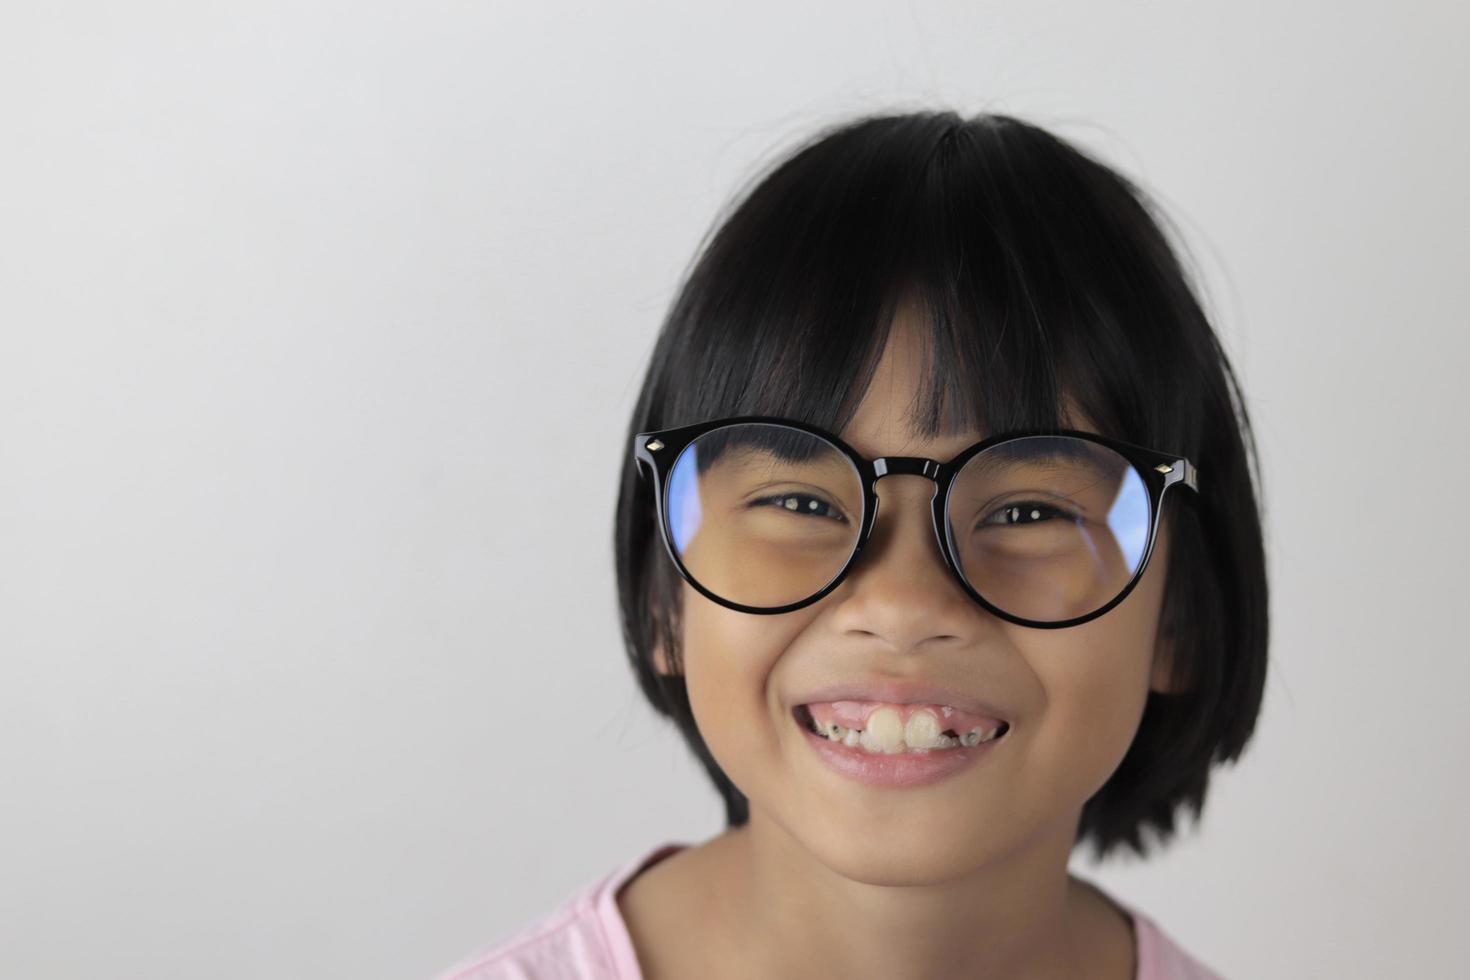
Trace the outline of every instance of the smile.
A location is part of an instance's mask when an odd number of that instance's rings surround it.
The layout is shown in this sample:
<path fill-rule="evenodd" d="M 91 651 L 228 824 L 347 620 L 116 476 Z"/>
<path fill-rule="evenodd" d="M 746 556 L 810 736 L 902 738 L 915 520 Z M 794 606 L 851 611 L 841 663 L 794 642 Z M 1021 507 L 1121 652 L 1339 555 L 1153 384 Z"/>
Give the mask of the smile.
<path fill-rule="evenodd" d="M 851 748 L 859 748 L 871 754 L 896 754 L 916 751 L 945 750 L 961 746 L 973 747 L 1003 736 L 1010 726 L 1004 721 L 967 716 L 943 706 L 883 705 L 862 705 L 852 702 L 839 702 L 835 704 L 801 705 L 796 710 L 797 719 L 815 734 Z"/>
<path fill-rule="evenodd" d="M 896 717 L 883 716 L 882 707 L 870 715 L 868 730 L 847 729 L 837 741 L 832 730 L 824 734 L 813 718 L 812 711 L 805 704 L 793 710 L 792 714 L 804 740 L 826 767 L 852 780 L 869 785 L 895 787 L 910 787 L 930 784 L 952 776 L 989 757 L 1002 744 L 1011 727 L 1005 721 L 988 734 L 978 729 L 952 735 L 950 731 L 930 733 L 929 740 L 941 744 L 909 748 L 906 741 L 908 724 L 895 732 Z M 917 734 L 922 742 L 930 722 L 920 720 Z M 874 734 L 881 726 L 883 734 Z"/>

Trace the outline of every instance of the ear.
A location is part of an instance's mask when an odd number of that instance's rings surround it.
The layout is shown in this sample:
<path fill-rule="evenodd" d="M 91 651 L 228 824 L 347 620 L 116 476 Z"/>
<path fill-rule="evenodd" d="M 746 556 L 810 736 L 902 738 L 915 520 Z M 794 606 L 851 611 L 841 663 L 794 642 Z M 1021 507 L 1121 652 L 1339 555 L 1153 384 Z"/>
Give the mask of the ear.
<path fill-rule="evenodd" d="M 1188 689 L 1187 685 L 1183 685 L 1173 676 L 1178 646 L 1178 633 L 1174 616 L 1175 608 L 1171 604 L 1171 582 L 1166 582 L 1161 599 L 1150 678 L 1150 690 L 1162 694 L 1178 694 Z M 1156 563 L 1149 571 L 1154 574 L 1165 574 L 1171 549 L 1170 519 L 1166 513 L 1159 531 L 1151 561 Z"/>
<path fill-rule="evenodd" d="M 652 654 L 652 660 L 655 672 L 662 676 L 682 676 L 682 670 L 676 670 L 671 666 L 669 653 L 662 640 L 655 638 Z"/>
<path fill-rule="evenodd" d="M 1175 646 L 1172 629 L 1168 628 L 1165 624 L 1161 624 L 1156 636 L 1155 650 L 1152 665 L 1150 681 L 1150 690 L 1163 694 L 1172 694 L 1181 693 L 1172 674 L 1174 662 Z"/>
<path fill-rule="evenodd" d="M 651 605 L 645 607 L 649 615 L 649 621 L 656 625 L 649 631 L 653 634 L 653 649 L 651 658 L 655 673 L 662 676 L 682 676 L 682 670 L 675 670 L 671 665 L 669 652 L 661 636 L 663 629 L 658 625 L 660 621 L 655 608 Z M 662 547 L 656 540 L 650 543 L 650 547 Z M 663 572 L 668 573 L 672 568 L 665 567 Z M 660 577 L 655 574 L 655 582 Z M 648 602 L 654 601 L 646 597 Z M 678 625 L 672 627 L 677 630 Z"/>

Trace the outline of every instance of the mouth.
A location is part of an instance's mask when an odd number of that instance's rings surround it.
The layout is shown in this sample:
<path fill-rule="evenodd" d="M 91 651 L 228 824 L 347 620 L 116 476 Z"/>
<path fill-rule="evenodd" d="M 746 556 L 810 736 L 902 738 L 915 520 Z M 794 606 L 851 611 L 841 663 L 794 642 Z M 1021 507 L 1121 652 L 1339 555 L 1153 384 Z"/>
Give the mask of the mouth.
<path fill-rule="evenodd" d="M 960 732 L 961 726 L 939 728 L 930 706 L 901 706 L 910 710 L 906 724 L 898 726 L 899 706 L 884 704 L 870 710 L 863 728 L 846 728 L 836 722 L 825 734 L 810 705 L 800 705 L 791 712 L 803 743 L 809 745 L 818 764 L 845 779 L 879 789 L 913 789 L 938 783 L 978 767 L 983 770 L 1010 730 L 1009 722 L 997 721 L 986 725 L 994 730 L 988 733 L 976 729 Z M 908 732 L 913 726 L 916 745 L 910 746 Z M 821 712 L 830 705 L 815 705 Z M 914 722 L 917 715 L 929 715 Z"/>
<path fill-rule="evenodd" d="M 928 755 L 987 745 L 1000 740 L 1011 730 L 1007 720 L 945 726 L 957 717 L 953 711 L 939 706 L 937 712 L 926 706 L 909 710 L 906 719 L 899 709 L 910 706 L 881 706 L 869 711 L 860 723 L 845 725 L 836 720 L 830 710 L 824 710 L 820 721 L 810 705 L 802 704 L 792 709 L 792 716 L 798 727 L 815 737 L 862 755 Z M 859 716 L 843 715 L 845 721 L 855 722 Z"/>

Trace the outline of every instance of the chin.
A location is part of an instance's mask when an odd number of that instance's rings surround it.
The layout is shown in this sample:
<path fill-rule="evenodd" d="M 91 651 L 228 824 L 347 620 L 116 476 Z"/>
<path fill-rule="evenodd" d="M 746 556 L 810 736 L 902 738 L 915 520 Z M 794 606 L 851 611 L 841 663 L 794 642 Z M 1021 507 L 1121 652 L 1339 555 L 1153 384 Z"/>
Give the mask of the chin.
<path fill-rule="evenodd" d="M 850 836 L 828 835 L 808 845 L 814 856 L 832 871 L 848 879 L 870 885 L 901 887 L 939 884 L 961 877 L 999 855 L 992 848 L 976 847 L 984 842 L 973 837 L 967 841 L 959 839 L 960 829 L 952 826 L 948 833 L 956 835 L 953 840 L 946 840 L 918 826 L 884 840 L 875 833 Z"/>

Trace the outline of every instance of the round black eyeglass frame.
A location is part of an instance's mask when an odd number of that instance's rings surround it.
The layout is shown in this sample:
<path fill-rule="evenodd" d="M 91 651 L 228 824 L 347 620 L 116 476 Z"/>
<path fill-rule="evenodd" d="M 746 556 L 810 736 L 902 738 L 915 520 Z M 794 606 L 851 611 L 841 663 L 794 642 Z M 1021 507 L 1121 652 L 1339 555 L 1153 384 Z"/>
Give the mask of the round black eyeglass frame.
<path fill-rule="evenodd" d="M 1153 552 L 1165 491 L 1179 483 L 1198 493 L 1198 470 L 1189 459 L 1087 432 L 1068 429 L 1034 429 L 999 434 L 975 443 L 947 461 L 902 456 L 864 457 L 832 433 L 802 422 L 771 416 L 737 416 L 637 434 L 632 447 L 641 478 L 653 474 L 657 517 L 665 550 L 683 579 L 704 596 L 725 607 L 750 614 L 769 615 L 799 610 L 823 598 L 840 585 L 860 556 L 875 525 L 878 507 L 877 481 L 887 475 L 916 475 L 930 478 L 939 490 L 932 497 L 932 523 L 944 560 L 957 581 L 978 604 L 1004 620 L 1027 627 L 1052 629 L 1076 626 L 1103 615 L 1125 599 L 1145 573 Z M 1067 620 L 1052 622 L 1025 619 L 1000 609 L 975 590 L 964 577 L 943 530 L 948 500 L 955 476 L 971 458 L 1006 441 L 1037 436 L 1066 436 L 1096 443 L 1121 454 L 1140 475 L 1151 499 L 1147 544 L 1142 561 L 1130 581 L 1110 602 L 1087 614 Z M 780 425 L 821 438 L 845 453 L 859 475 L 864 499 L 859 537 L 846 563 L 825 587 L 805 599 L 779 607 L 751 607 L 725 599 L 702 586 L 682 563 L 674 547 L 667 515 L 668 477 L 682 452 L 698 437 L 717 429 L 744 423 Z"/>

